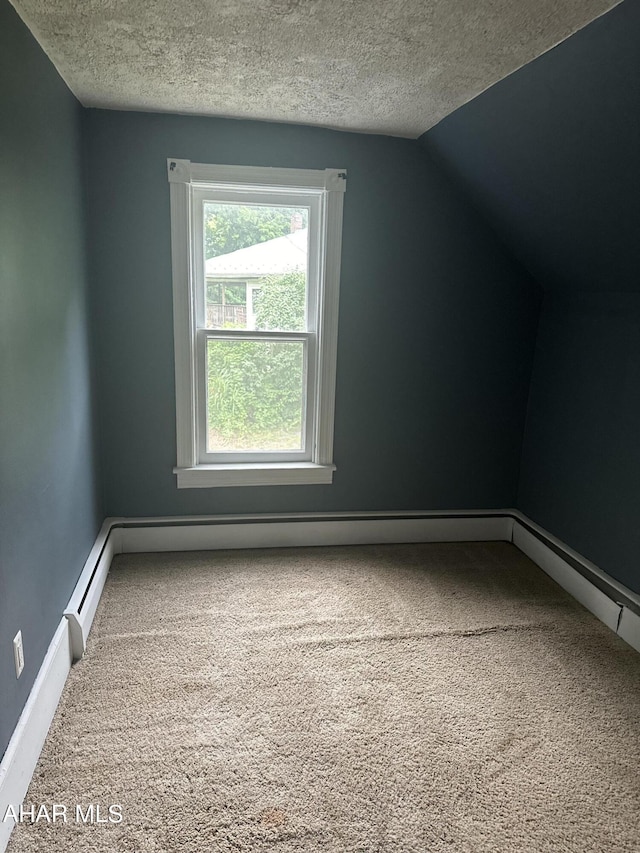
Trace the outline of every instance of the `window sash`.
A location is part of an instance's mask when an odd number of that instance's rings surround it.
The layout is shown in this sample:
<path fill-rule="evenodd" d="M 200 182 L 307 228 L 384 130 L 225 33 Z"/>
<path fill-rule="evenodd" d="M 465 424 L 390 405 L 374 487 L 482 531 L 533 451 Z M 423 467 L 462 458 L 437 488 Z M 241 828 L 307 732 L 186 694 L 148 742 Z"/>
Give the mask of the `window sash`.
<path fill-rule="evenodd" d="M 196 381 L 196 438 L 199 464 L 222 464 L 243 462 L 252 463 L 277 462 L 307 462 L 313 459 L 316 439 L 315 432 L 317 396 L 316 384 L 317 370 L 317 337 L 316 333 L 294 332 L 263 332 L 248 330 L 221 330 L 199 329 L 196 335 L 197 376 Z M 208 375 L 207 344 L 208 340 L 298 342 L 303 344 L 303 371 L 302 432 L 303 446 L 301 450 L 261 451 L 229 451 L 207 452 L 208 418 Z"/>
<path fill-rule="evenodd" d="M 206 285 L 204 247 L 204 203 L 216 202 L 279 207 L 307 207 L 309 211 L 307 267 L 306 331 L 317 331 L 318 327 L 320 289 L 322 232 L 324 215 L 323 195 L 320 191 L 292 193 L 290 189 L 274 192 L 273 188 L 230 189 L 201 184 L 191 188 L 192 208 L 193 250 L 192 265 L 195 287 L 195 298 L 194 311 L 196 328 L 206 328 Z"/>
<path fill-rule="evenodd" d="M 195 400 L 196 412 L 196 443 L 198 464 L 285 462 L 311 461 L 314 455 L 316 410 L 318 394 L 317 383 L 317 333 L 320 291 L 319 280 L 321 272 L 320 258 L 323 218 L 323 195 L 319 192 L 274 192 L 273 188 L 226 189 L 210 185 L 198 185 L 191 190 L 192 224 L 192 266 L 194 278 L 193 307 L 195 322 L 196 388 Z M 309 212 L 306 284 L 305 332 L 283 332 L 252 330 L 215 330 L 206 328 L 206 286 L 204 240 L 204 205 L 208 202 L 218 203 L 253 204 L 272 207 L 307 207 Z M 216 452 L 207 452 L 208 416 L 207 382 L 208 378 L 207 341 L 212 339 L 231 340 L 281 340 L 300 341 L 304 344 L 302 428 L 303 450 Z"/>

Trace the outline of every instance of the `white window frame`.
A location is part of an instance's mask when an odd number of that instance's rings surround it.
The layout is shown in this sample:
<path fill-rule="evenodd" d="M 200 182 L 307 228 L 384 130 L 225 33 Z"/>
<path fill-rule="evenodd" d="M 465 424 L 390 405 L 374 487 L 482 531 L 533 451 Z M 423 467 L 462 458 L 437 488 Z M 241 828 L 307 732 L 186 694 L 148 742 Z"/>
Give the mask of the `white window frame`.
<path fill-rule="evenodd" d="M 343 199 L 346 186 L 346 169 L 310 170 L 200 164 L 172 157 L 166 161 L 170 188 L 176 397 L 177 463 L 175 470 L 178 488 L 192 488 L 249 485 L 329 484 L 334 479 L 333 449 L 338 313 Z M 260 201 L 291 205 L 296 200 L 313 210 L 309 257 L 310 267 L 307 332 L 261 333 L 275 339 L 303 340 L 310 368 L 306 389 L 309 405 L 304 407 L 312 421 L 305 426 L 305 453 L 207 454 L 203 439 L 206 420 L 205 350 L 207 338 L 226 338 L 225 331 L 204 329 L 204 277 L 201 226 L 197 205 L 208 192 L 217 199 L 241 201 L 243 192 L 248 203 Z M 254 336 L 255 332 L 234 330 L 228 337 Z"/>

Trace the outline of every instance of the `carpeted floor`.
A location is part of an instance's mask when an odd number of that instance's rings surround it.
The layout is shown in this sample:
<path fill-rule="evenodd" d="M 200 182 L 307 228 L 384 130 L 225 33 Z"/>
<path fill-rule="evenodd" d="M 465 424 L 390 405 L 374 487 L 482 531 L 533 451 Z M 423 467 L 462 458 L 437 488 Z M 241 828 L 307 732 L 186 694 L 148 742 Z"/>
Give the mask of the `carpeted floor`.
<path fill-rule="evenodd" d="M 66 804 L 68 822 L 21 824 L 12 835 L 8 853 L 222 853 L 240 851 L 359 853 L 562 853 L 610 853 L 640 851 L 640 656 L 577 604 L 521 554 L 507 543 L 469 543 L 120 556 L 114 561 L 84 660 L 73 668 L 25 804 Z M 121 823 L 76 823 L 75 805 L 99 804 L 103 821 L 109 805 L 122 806 Z"/>

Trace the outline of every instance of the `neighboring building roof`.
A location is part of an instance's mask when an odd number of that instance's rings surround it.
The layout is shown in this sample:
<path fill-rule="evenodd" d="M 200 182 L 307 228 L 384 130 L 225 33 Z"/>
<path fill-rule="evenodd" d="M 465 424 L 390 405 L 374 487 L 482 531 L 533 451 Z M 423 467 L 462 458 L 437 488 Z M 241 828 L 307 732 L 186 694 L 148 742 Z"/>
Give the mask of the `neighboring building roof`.
<path fill-rule="evenodd" d="M 303 228 L 290 234 L 229 253 L 208 259 L 205 263 L 205 278 L 237 278 L 242 279 L 260 277 L 267 275 L 280 274 L 297 270 L 306 270 L 307 264 L 308 228 Z"/>

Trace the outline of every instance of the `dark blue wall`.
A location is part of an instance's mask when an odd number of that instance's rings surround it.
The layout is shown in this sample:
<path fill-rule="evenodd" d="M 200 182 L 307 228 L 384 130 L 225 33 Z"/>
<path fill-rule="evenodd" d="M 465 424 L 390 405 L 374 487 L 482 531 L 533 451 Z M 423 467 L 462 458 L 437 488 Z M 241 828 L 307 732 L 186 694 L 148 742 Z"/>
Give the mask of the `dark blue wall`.
<path fill-rule="evenodd" d="M 108 515 L 174 515 L 201 513 L 500 507 L 514 502 L 540 290 L 504 254 L 491 232 L 457 195 L 416 142 L 294 126 L 204 118 L 89 110 L 86 114 L 90 193 L 90 259 L 94 283 L 106 507 Z M 177 490 L 172 470 L 176 456 L 169 197 L 165 159 L 171 156 L 201 162 L 320 168 L 347 167 L 348 187 L 345 202 L 339 336 L 334 485 Z"/>
<path fill-rule="evenodd" d="M 640 293 L 611 294 L 599 293 L 569 294 L 547 293 L 545 299 L 537 345 L 523 455 L 518 505 L 523 511 L 632 589 L 640 592 Z"/>
<path fill-rule="evenodd" d="M 469 103 L 421 138 L 428 151 L 442 164 L 516 257 L 546 291 L 537 346 L 523 454 L 518 504 L 527 514 L 635 590 L 640 590 L 639 536 L 640 484 L 638 382 L 640 367 L 639 307 L 640 269 L 640 2 L 629 0 Z"/>
<path fill-rule="evenodd" d="M 496 85 L 448 117 L 420 139 L 457 180 L 522 263 L 545 289 L 627 291 L 640 289 L 640 240 L 638 236 L 640 209 L 640 2 L 627 0 L 565 42 Z"/>
<path fill-rule="evenodd" d="M 80 107 L 6 0 L 0 2 L 0 355 L 0 756 L 4 751 L 62 613 L 93 542 L 102 516 L 96 495 L 88 349 L 81 168 Z M 25 671 L 16 681 L 11 640 L 20 628 L 24 639 Z"/>

